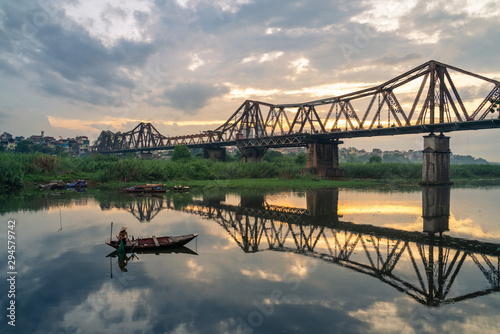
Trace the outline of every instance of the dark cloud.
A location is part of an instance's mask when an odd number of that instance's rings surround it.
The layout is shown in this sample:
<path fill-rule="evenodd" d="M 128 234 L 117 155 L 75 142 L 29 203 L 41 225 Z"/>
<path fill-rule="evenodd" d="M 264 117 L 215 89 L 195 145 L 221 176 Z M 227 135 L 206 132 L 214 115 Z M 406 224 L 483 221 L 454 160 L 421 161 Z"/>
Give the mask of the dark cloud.
<path fill-rule="evenodd" d="M 136 42 L 120 39 L 111 47 L 105 46 L 102 41 L 93 36 L 84 28 L 73 23 L 68 18 L 64 17 L 54 18 L 37 27 L 33 25 L 30 38 L 17 34 L 18 40 L 23 42 L 16 51 L 20 52 L 25 59 L 24 70 L 38 75 L 39 79 L 35 86 L 52 95 L 65 97 L 71 100 L 84 101 L 93 104 L 108 104 L 113 101 L 113 97 L 123 89 L 133 90 L 137 84 L 130 74 L 133 71 L 142 70 L 148 59 L 156 50 L 152 43 Z M 15 36 L 14 32 L 26 30 L 26 18 L 34 17 L 29 9 L 9 7 L 3 27 L 10 27 L 10 36 Z M 121 9 L 108 7 L 104 14 L 123 18 L 127 14 Z M 5 45 L 5 38 L 0 38 L 0 44 Z M 4 63 L 0 63 L 0 69 L 6 67 Z"/>
<path fill-rule="evenodd" d="M 114 19 L 117 18 L 122 20 L 122 21 L 126 19 L 128 15 L 126 11 L 121 8 L 118 7 L 114 7 L 109 4 L 107 4 L 106 8 L 101 14 L 101 18 L 102 20 L 110 25 L 112 24 Z"/>
<path fill-rule="evenodd" d="M 229 88 L 222 85 L 217 85 L 205 84 L 198 82 L 187 82 L 185 83 L 179 83 L 172 87 L 165 90 L 162 95 L 167 100 L 165 104 L 177 109 L 182 110 L 189 114 L 195 113 L 208 104 L 210 100 L 229 92 Z"/>
<path fill-rule="evenodd" d="M 423 55 L 417 52 L 412 52 L 412 53 L 401 55 L 397 55 L 389 53 L 379 58 L 375 59 L 372 63 L 375 64 L 379 64 L 394 65 L 402 63 L 407 63 L 410 61 L 414 64 L 416 64 L 416 61 L 421 61 L 423 64 L 426 60 L 423 56 Z"/>
<path fill-rule="evenodd" d="M 141 11 L 137 11 L 137 10 L 133 12 L 133 14 L 134 18 L 139 27 L 144 27 L 148 21 L 150 16 L 149 15 L 148 13 Z"/>
<path fill-rule="evenodd" d="M 10 63 L 0 58 L 0 71 L 1 71 L 6 74 L 14 76 L 16 76 L 20 75 L 20 72 Z"/>
<path fill-rule="evenodd" d="M 51 95 L 66 98 L 72 103 L 79 101 L 87 102 L 96 105 L 111 105 L 116 99 L 116 97 L 102 87 L 96 87 L 88 82 L 77 82 L 66 80 L 59 75 L 54 73 L 46 72 L 44 79 L 38 83 L 38 88 Z"/>
<path fill-rule="evenodd" d="M 44 24 L 35 25 L 33 18 L 43 10 L 37 0 L 20 2 L 4 1 L 0 5 L 0 72 L 21 78 L 31 88 L 36 87 L 47 96 L 55 96 L 82 108 L 82 102 L 100 106 L 120 106 L 127 103 L 115 103 L 123 95 L 135 105 L 146 107 L 144 117 L 160 116 L 172 119 L 179 116 L 179 109 L 192 116 L 203 110 L 207 112 L 217 110 L 217 119 L 226 119 L 247 97 L 275 103 L 293 103 L 318 99 L 308 88 L 339 83 L 381 83 L 432 59 L 478 73 L 499 73 L 497 33 L 499 25 L 498 18 L 461 9 L 461 1 L 419 1 L 410 9 L 387 4 L 387 12 L 377 16 L 371 11 L 379 2 L 338 0 L 328 1 L 253 0 L 246 3 L 229 1 L 189 0 L 184 7 L 176 1 L 158 0 L 148 3 L 152 7 L 136 6 L 134 10 L 118 4 L 102 5 L 101 12 L 88 14 L 82 11 L 80 20 L 71 18 L 64 10 L 66 4 L 55 3 Z M 239 89 L 253 88 L 257 93 L 253 96 L 241 97 L 241 101 L 223 101 L 226 105 L 210 105 L 214 98 L 225 95 L 229 89 L 219 83 L 227 83 Z M 118 26 L 130 22 L 134 31 L 134 41 L 128 36 L 118 40 L 109 33 Z M 299 73 L 293 65 L 299 59 L 307 59 L 307 68 Z M 150 66 L 162 68 L 162 74 L 151 79 Z M 491 0 L 482 9 L 497 11 L 497 3 Z M 399 26 L 393 30 L 384 30 L 388 19 Z M 279 53 L 279 57 L 262 61 L 262 56 Z M 306 91 L 302 94 L 287 94 L 291 91 Z M 272 95 L 257 92 L 276 90 Z"/>

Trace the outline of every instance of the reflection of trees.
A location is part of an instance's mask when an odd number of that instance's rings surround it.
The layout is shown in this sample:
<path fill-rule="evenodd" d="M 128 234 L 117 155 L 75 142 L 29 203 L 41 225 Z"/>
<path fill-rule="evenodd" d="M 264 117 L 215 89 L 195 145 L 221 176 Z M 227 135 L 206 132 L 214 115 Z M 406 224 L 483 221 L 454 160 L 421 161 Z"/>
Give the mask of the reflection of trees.
<path fill-rule="evenodd" d="M 149 222 L 161 211 L 170 207 L 169 201 L 165 201 L 164 197 L 161 195 L 150 194 L 152 195 L 131 195 L 118 197 L 113 200 L 105 202 L 100 205 L 102 210 L 106 210 L 111 208 L 115 208 L 125 210 L 129 212 L 141 222 Z"/>
<path fill-rule="evenodd" d="M 115 196 L 109 199 L 104 200 L 99 203 L 102 210 L 107 210 L 113 208 L 124 210 L 129 212 L 141 222 L 148 222 L 155 218 L 161 210 L 182 210 L 192 202 L 192 195 L 188 194 L 170 194 L 168 197 L 161 194 L 142 194 L 140 195 L 127 195 Z"/>
<path fill-rule="evenodd" d="M 13 212 L 26 211 L 36 212 L 38 211 L 47 210 L 51 208 L 60 208 L 69 207 L 77 205 L 87 205 L 87 203 L 92 200 L 88 198 L 85 194 L 72 191 L 63 190 L 59 191 L 41 191 L 37 189 L 36 191 L 25 193 L 11 193 L 7 196 L 1 197 L 0 214 L 5 214 Z"/>

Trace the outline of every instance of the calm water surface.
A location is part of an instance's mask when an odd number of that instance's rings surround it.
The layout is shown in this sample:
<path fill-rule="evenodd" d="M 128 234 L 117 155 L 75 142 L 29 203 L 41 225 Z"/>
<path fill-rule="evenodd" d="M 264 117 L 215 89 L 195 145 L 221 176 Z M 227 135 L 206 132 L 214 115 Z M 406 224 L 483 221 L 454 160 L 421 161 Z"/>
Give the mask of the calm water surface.
<path fill-rule="evenodd" d="M 7 221 L 16 219 L 16 328 L 7 325 L 8 283 L 2 279 L 0 298 L 3 311 L 1 333 L 332 333 L 496 333 L 500 319 L 499 269 L 500 239 L 500 188 L 428 188 L 411 192 L 395 191 L 389 192 L 328 189 L 280 192 L 276 191 L 208 189 L 182 195 L 169 193 L 156 197 L 136 197 L 102 191 L 47 193 L 36 195 L 18 195 L 2 199 L 0 240 L 3 277 L 7 277 Z M 130 258 L 106 257 L 113 250 L 104 243 L 110 236 L 110 222 L 114 222 L 114 236 L 123 224 L 133 236 L 199 234 L 187 247 L 166 253 L 139 254 Z"/>

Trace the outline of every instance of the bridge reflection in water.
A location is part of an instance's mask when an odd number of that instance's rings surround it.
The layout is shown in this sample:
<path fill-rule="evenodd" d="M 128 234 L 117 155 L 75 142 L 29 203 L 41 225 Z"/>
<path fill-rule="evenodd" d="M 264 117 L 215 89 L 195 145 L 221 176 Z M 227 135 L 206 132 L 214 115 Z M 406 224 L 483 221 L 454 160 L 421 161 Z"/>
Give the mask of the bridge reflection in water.
<path fill-rule="evenodd" d="M 450 187 L 424 187 L 422 191 L 422 212 L 423 224 L 422 231 L 410 231 L 342 221 L 338 213 L 339 189 L 323 189 L 306 192 L 307 209 L 272 205 L 267 203 L 264 195 L 242 196 L 239 205 L 225 204 L 225 194 L 200 200 L 185 198 L 176 203 L 176 198 L 154 197 L 139 198 L 119 207 L 130 212 L 141 221 L 150 221 L 162 210 L 177 210 L 201 216 L 218 223 L 244 252 L 252 253 L 266 250 L 298 254 L 345 267 L 376 278 L 402 292 L 424 305 L 434 306 L 466 300 L 500 290 L 500 273 L 499 244 L 462 239 L 443 235 L 449 228 L 450 204 Z M 465 289 L 463 283 L 457 284 L 457 276 L 466 267 L 473 268 L 479 275 Z"/>

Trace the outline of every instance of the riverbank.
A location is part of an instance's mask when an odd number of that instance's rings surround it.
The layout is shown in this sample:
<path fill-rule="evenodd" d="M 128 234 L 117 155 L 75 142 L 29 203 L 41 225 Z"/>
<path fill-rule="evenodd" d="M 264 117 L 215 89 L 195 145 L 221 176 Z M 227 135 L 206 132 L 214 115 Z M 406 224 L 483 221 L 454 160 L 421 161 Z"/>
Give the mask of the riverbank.
<path fill-rule="evenodd" d="M 305 163 L 298 163 L 293 160 L 282 160 L 278 162 L 244 163 L 240 162 L 223 162 L 194 158 L 177 161 L 126 159 L 120 159 L 114 156 L 104 156 L 100 155 L 74 158 L 61 156 L 52 156 L 45 154 L 23 154 L 1 153 L 0 158 L 0 191 L 5 192 L 17 189 L 35 188 L 39 184 L 55 180 L 70 182 L 84 178 L 92 187 L 113 189 L 139 183 L 163 183 L 169 186 L 185 183 L 189 187 L 274 187 L 300 188 L 323 187 L 342 187 L 349 188 L 417 186 L 421 178 L 422 168 L 421 164 L 396 163 L 343 163 L 340 167 L 345 169 L 345 176 L 343 181 L 322 180 L 314 175 L 301 174 L 301 169 L 305 167 Z M 475 183 L 487 185 L 500 184 L 500 165 L 451 165 L 451 179 L 457 185 L 465 185 Z"/>

